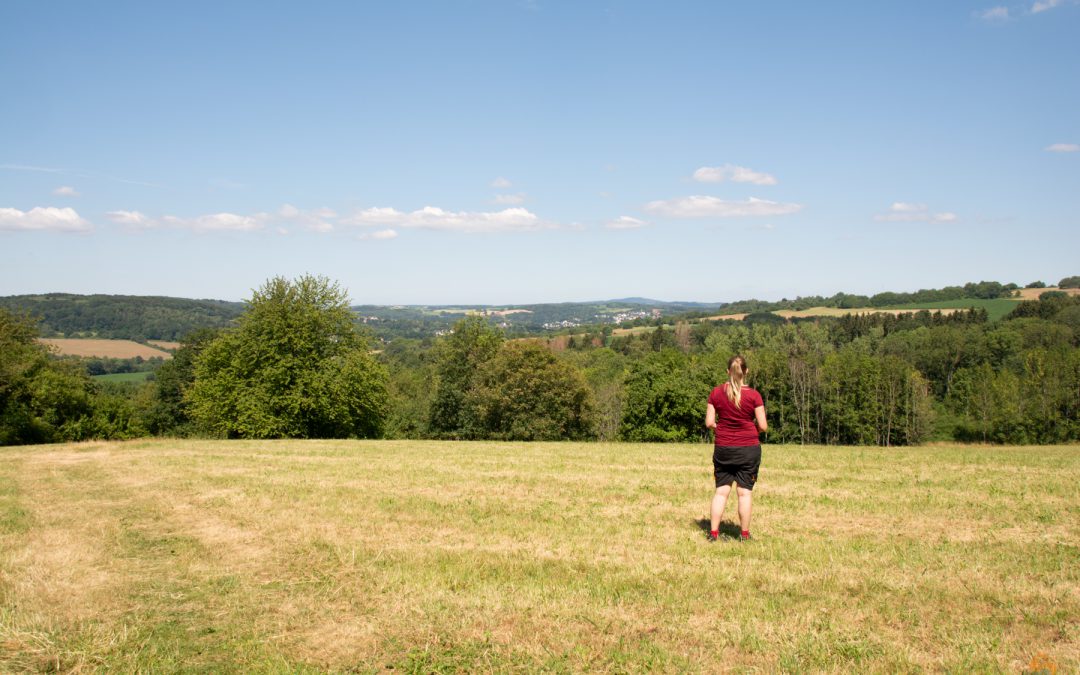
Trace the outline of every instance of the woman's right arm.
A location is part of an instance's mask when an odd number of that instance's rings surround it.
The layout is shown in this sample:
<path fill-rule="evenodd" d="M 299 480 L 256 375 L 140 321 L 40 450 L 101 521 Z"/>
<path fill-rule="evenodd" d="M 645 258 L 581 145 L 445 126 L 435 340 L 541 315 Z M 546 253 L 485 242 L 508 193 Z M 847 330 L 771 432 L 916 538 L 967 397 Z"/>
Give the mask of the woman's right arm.
<path fill-rule="evenodd" d="M 715 407 L 710 402 L 707 407 L 705 422 L 705 426 L 709 429 L 715 429 L 716 425 L 715 416 L 716 418 Z"/>

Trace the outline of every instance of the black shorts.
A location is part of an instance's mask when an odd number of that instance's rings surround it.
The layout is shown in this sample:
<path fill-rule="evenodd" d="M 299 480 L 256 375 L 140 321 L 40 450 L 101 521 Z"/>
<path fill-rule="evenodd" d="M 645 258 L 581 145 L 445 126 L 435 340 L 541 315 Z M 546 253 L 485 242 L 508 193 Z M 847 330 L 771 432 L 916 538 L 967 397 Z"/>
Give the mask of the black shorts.
<path fill-rule="evenodd" d="M 756 482 L 761 461 L 761 445 L 751 446 L 715 446 L 713 458 L 715 485 L 719 487 L 736 482 L 741 487 L 752 490 Z"/>

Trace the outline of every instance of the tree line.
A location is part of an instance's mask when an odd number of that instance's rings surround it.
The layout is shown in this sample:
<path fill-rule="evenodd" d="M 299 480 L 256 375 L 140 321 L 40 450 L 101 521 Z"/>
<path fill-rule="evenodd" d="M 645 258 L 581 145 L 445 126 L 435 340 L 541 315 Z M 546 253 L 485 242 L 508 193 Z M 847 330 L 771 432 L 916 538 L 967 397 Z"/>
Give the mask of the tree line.
<path fill-rule="evenodd" d="M 233 326 L 190 331 L 172 360 L 160 365 L 147 383 L 99 383 L 77 361 L 56 358 L 34 340 L 38 329 L 28 317 L 0 310 L 0 444 L 160 435 L 242 438 L 382 437 L 420 439 L 708 441 L 702 418 L 709 391 L 725 380 L 724 365 L 733 353 L 747 357 L 751 384 L 763 394 L 770 419 L 769 442 L 908 446 L 936 439 L 1004 443 L 1053 443 L 1080 439 L 1080 298 L 1052 292 L 1035 301 L 1020 302 L 1005 320 L 990 322 L 984 310 L 852 315 L 808 321 L 702 321 L 619 336 L 605 329 L 556 339 L 511 339 L 485 316 L 465 317 L 446 336 L 377 341 L 356 322 L 343 289 L 325 278 L 306 276 L 294 281 L 275 277 L 255 292 Z"/>
<path fill-rule="evenodd" d="M 244 308 L 242 303 L 149 296 L 99 295 L 87 296 L 59 293 L 0 297 L 0 308 L 12 312 L 29 314 L 39 318 L 38 331 L 42 337 L 93 337 L 105 339 L 157 340 L 176 341 L 195 330 L 205 327 L 224 327 L 240 315 Z"/>

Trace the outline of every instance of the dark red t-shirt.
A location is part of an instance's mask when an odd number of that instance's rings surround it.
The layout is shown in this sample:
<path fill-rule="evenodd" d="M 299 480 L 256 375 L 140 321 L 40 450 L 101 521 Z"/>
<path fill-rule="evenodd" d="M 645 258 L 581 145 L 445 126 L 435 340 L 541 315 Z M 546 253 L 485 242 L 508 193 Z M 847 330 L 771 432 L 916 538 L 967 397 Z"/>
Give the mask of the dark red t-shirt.
<path fill-rule="evenodd" d="M 741 388 L 740 407 L 736 408 L 729 399 L 726 390 L 726 384 L 715 388 L 710 395 L 708 403 L 714 406 L 716 413 L 716 425 L 713 443 L 718 446 L 751 446 L 759 444 L 759 436 L 755 421 L 755 408 L 764 405 L 761 395 L 754 389 L 745 386 Z"/>

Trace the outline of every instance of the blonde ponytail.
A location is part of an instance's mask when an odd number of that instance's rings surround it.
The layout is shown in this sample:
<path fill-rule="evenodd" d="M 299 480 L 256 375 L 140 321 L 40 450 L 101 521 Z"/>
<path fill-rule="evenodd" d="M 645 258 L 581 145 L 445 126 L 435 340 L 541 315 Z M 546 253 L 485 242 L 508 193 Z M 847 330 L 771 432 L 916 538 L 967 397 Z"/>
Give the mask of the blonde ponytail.
<path fill-rule="evenodd" d="M 729 381 L 727 389 L 727 394 L 730 401 L 736 408 L 741 410 L 741 388 L 746 385 L 744 381 L 747 370 L 746 361 L 744 357 L 737 355 L 731 358 L 728 363 Z"/>

